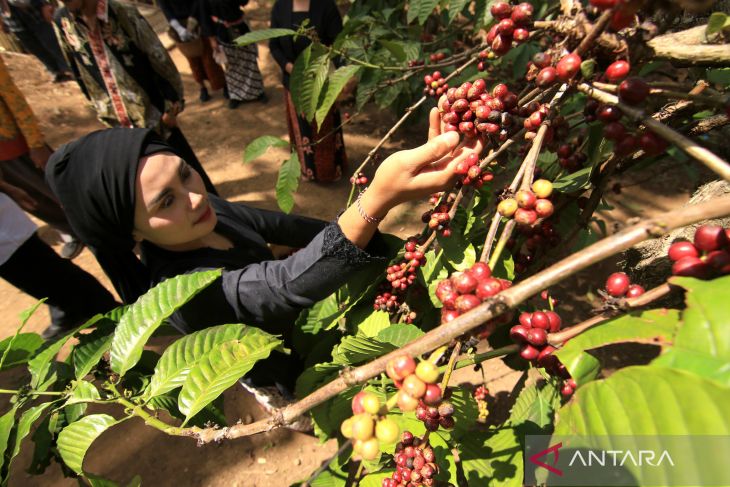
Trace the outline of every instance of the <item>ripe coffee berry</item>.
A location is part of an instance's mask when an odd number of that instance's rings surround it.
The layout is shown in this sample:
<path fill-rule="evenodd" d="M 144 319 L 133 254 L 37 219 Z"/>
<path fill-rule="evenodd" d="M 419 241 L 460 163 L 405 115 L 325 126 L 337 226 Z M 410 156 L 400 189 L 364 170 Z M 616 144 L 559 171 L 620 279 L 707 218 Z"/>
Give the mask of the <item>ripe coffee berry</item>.
<path fill-rule="evenodd" d="M 673 261 L 677 261 L 684 257 L 690 257 L 699 258 L 699 252 L 693 243 L 685 241 L 680 241 L 672 244 L 668 251 L 668 257 Z"/>
<path fill-rule="evenodd" d="M 649 85 L 639 78 L 633 77 L 625 80 L 620 83 L 618 92 L 620 100 L 631 105 L 641 104 L 647 97 L 649 95 L 650 89 Z"/>
<path fill-rule="evenodd" d="M 630 70 L 630 64 L 626 61 L 620 60 L 614 62 L 607 68 L 605 73 L 607 78 L 610 82 L 615 83 L 624 79 L 628 74 Z"/>
<path fill-rule="evenodd" d="M 727 245 L 728 245 L 728 238 L 723 228 L 717 225 L 702 225 L 696 229 L 694 240 L 694 244 L 697 249 L 701 251 L 710 251 L 717 250 Z"/>
<path fill-rule="evenodd" d="M 582 60 L 577 54 L 571 53 L 561 58 L 556 67 L 556 72 L 559 79 L 564 82 L 568 81 L 576 75 L 580 69 L 580 67 Z"/>
<path fill-rule="evenodd" d="M 607 280 L 605 284 L 606 291 L 613 297 L 623 297 L 628 290 L 630 285 L 630 281 L 629 276 L 622 272 L 618 272 L 610 275 Z"/>

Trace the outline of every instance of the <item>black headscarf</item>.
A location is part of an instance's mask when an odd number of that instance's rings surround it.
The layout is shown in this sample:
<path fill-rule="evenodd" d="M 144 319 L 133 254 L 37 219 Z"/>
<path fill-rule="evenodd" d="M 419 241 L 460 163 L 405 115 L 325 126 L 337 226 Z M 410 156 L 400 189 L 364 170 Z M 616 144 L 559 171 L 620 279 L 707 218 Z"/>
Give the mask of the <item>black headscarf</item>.
<path fill-rule="evenodd" d="M 133 237 L 135 201 L 135 180 L 140 158 L 159 152 L 177 153 L 173 148 L 160 139 L 152 129 L 113 128 L 94 132 L 62 146 L 51 156 L 46 167 L 46 179 L 60 201 L 72 228 L 76 234 L 92 251 L 125 303 L 132 302 L 149 289 L 151 283 L 149 272 L 132 251 L 135 245 Z"/>

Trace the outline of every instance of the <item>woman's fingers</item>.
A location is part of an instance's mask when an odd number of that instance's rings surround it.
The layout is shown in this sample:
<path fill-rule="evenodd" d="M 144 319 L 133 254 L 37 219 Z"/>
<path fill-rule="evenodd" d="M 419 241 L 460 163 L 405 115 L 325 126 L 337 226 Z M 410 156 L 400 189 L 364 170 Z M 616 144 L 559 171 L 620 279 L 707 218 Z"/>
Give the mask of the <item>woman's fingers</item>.
<path fill-rule="evenodd" d="M 429 113 L 429 122 L 428 139 L 429 141 L 442 133 L 441 126 L 440 116 L 438 108 L 433 107 Z"/>
<path fill-rule="evenodd" d="M 451 153 L 458 145 L 460 137 L 456 132 L 447 132 L 434 137 L 425 144 L 413 149 L 405 151 L 402 155 L 405 159 L 413 174 L 417 174 L 425 166 L 427 166 Z"/>

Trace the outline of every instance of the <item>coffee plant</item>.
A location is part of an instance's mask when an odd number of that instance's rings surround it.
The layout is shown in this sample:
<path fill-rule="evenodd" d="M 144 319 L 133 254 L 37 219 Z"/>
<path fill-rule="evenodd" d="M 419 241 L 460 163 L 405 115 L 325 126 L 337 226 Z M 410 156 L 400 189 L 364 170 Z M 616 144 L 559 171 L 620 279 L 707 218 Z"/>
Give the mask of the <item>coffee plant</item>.
<path fill-rule="evenodd" d="M 320 125 L 349 81 L 357 78 L 355 101 L 345 127 L 371 104 L 404 114 L 352 173 L 350 201 L 367 186 L 384 143 L 408 120 L 424 120 L 428 107 L 438 106 L 443 130 L 456 131 L 465 139 L 481 138 L 483 152 L 456 168 L 455 185 L 429 199 L 421 233 L 403 241 L 392 238 L 395 256 L 387 267 L 360 276 L 298 317 L 290 351 L 279 338 L 244 324 L 221 325 L 178 338 L 160 355 L 144 348 L 150 338 L 166 330 L 165 319 L 219 276 L 217 270 L 164 281 L 132 305 L 98 316 L 54 344 L 43 344 L 38 335 L 21 331 L 0 343 L 0 368 L 26 367 L 28 383 L 0 391 L 13 397 L 0 421 L 0 448 L 4 483 L 23 439 L 32 434 L 35 449 L 33 473 L 41 473 L 51 460 L 91 485 L 111 485 L 83 467 L 84 456 L 100 433 L 134 416 L 167 434 L 189 437 L 202 446 L 292 425 L 301 415 L 309 415 L 320 440 L 337 439 L 340 451 L 297 485 L 426 486 L 523 485 L 525 435 L 583 435 L 586 448 L 610 446 L 597 440 L 608 435 L 726 435 L 730 433 L 730 323 L 726 303 L 730 290 L 730 196 L 720 196 L 609 231 L 596 210 L 608 209 L 607 192 L 621 194 L 620 176 L 656 169 L 684 174 L 710 173 L 729 182 L 730 166 L 717 152 L 727 151 L 722 132 L 730 114 L 727 16 L 705 4 L 648 0 L 537 1 L 528 3 L 423 0 L 355 1 L 349 6 L 343 31 L 332 46 L 322 45 L 311 28 L 254 31 L 237 40 L 242 45 L 282 36 L 307 36 L 313 42 L 296 61 L 289 86 L 295 107 L 308 119 Z M 312 365 L 297 378 L 297 400 L 257 423 L 225 425 L 220 395 L 271 353 L 297 353 Z M 646 290 L 628 268 L 602 274 L 594 292 L 603 298 L 591 315 L 575 320 L 570 295 L 556 299 L 553 292 L 574 275 L 641 242 L 695 226 L 692 238 L 674 240 L 658 261 L 670 264 L 661 284 Z M 467 366 L 487 370 L 498 357 L 523 374 L 509 397 L 507 419 L 491 420 L 492 384 L 456 384 L 452 373 Z M 300 174 L 295 150 L 281 167 L 276 187 L 278 206 L 291 212 Z M 632 350 L 628 343 L 652 346 L 653 357 L 606 371 L 598 352 L 612 346 Z M 288 147 L 284 139 L 265 135 L 248 144 L 243 160 L 253 160 L 270 147 Z M 87 412 L 92 404 L 118 406 L 118 415 Z M 72 353 L 62 360 L 57 353 L 69 343 Z M 640 486 L 643 472 L 628 467 Z"/>

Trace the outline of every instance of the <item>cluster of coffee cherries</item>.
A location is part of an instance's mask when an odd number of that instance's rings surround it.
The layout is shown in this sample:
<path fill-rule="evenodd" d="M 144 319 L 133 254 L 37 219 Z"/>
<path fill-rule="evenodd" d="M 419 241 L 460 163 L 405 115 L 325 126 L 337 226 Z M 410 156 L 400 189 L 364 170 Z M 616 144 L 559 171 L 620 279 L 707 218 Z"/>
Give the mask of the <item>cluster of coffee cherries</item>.
<path fill-rule="evenodd" d="M 476 387 L 472 394 L 474 399 L 477 403 L 478 411 L 478 416 L 477 421 L 482 423 L 486 422 L 488 415 L 488 410 L 487 397 L 489 396 L 489 392 L 486 386 L 482 385 Z"/>
<path fill-rule="evenodd" d="M 571 173 L 576 171 L 583 167 L 588 158 L 587 154 L 580 150 L 582 141 L 582 137 L 577 137 L 572 140 L 562 144 L 557 147 L 556 153 L 558 157 L 558 162 L 561 167 Z"/>
<path fill-rule="evenodd" d="M 418 67 L 418 66 L 422 66 L 425 64 L 424 60 L 418 59 L 414 60 L 408 60 L 407 64 L 409 68 Z"/>
<path fill-rule="evenodd" d="M 437 99 L 447 91 L 449 87 L 442 75 L 440 71 L 435 71 L 431 74 L 424 75 L 424 80 L 425 86 L 423 91 L 424 95 L 428 95 Z"/>
<path fill-rule="evenodd" d="M 641 296 L 646 291 L 643 287 L 637 284 L 632 284 L 628 275 L 622 272 L 611 273 L 607 279 L 605 285 L 605 290 L 607 295 L 614 298 L 635 298 Z"/>
<path fill-rule="evenodd" d="M 504 84 L 499 84 L 494 87 L 491 93 L 488 92 L 486 82 L 482 77 L 471 82 L 465 82 L 457 88 L 453 87 L 446 90 L 446 99 L 440 103 L 441 118 L 445 131 L 457 131 L 467 137 L 474 138 L 479 134 L 498 136 L 500 140 L 506 140 L 510 132 L 518 131 L 518 122 L 513 113 L 517 107 L 518 97 Z"/>
<path fill-rule="evenodd" d="M 490 10 L 493 17 L 498 21 L 489 31 L 486 40 L 495 56 L 502 56 L 508 52 L 512 48 L 513 44 L 518 45 L 528 40 L 530 36 L 529 28 L 532 23 L 532 17 L 534 9 L 530 3 L 524 2 L 514 6 L 511 5 L 507 2 L 499 1 L 492 4 Z"/>
<path fill-rule="evenodd" d="M 620 156 L 627 156 L 639 149 L 643 150 L 646 155 L 653 156 L 663 153 L 669 145 L 665 140 L 649 130 L 644 130 L 638 134 L 631 134 L 621 120 L 623 114 L 617 106 L 599 103 L 594 100 L 588 100 L 584 108 L 584 113 L 588 121 L 597 119 L 604 124 L 603 136 L 607 139 L 613 141 L 615 153 Z"/>
<path fill-rule="evenodd" d="M 396 398 L 398 407 L 404 412 L 416 411 L 421 405 L 437 406 L 443 402 L 443 394 L 441 388 L 437 383 L 440 374 L 437 366 L 432 362 L 425 360 L 418 363 L 410 356 L 403 355 L 393 359 L 386 364 L 386 373 L 399 390 Z"/>
<path fill-rule="evenodd" d="M 381 415 L 381 402 L 376 394 L 366 391 L 362 391 L 353 396 L 352 407 L 353 416 L 345 420 L 341 425 L 341 432 L 345 438 L 353 439 L 353 451 L 366 460 L 373 460 L 379 455 L 381 445 L 393 444 L 398 438 L 400 429 L 396 422 L 385 415 Z"/>
<path fill-rule="evenodd" d="M 567 54 L 560 58 L 556 65 L 552 67 L 553 57 L 547 53 L 537 53 L 532 60 L 532 64 L 539 70 L 535 76 L 534 80 L 537 86 L 542 88 L 546 88 L 558 81 L 567 82 L 575 76 L 579 72 L 582 61 L 579 55 L 572 53 Z M 530 78 L 533 75 L 528 72 Z"/>
<path fill-rule="evenodd" d="M 723 228 L 718 225 L 702 225 L 696 229 L 693 242 L 679 241 L 672 244 L 669 249 L 668 256 L 674 263 L 672 267 L 672 275 L 694 277 L 702 279 L 706 279 L 730 273 L 730 228 Z"/>
<path fill-rule="evenodd" d="M 435 485 L 434 477 L 439 470 L 435 460 L 435 455 L 434 451 L 427 441 L 423 441 L 408 431 L 404 431 L 401 440 L 396 446 L 394 457 L 396 469 L 390 478 L 383 478 L 381 487 L 430 487 Z"/>
<path fill-rule="evenodd" d="M 436 431 L 440 427 L 447 429 L 452 429 L 456 425 L 453 417 L 454 407 L 448 400 L 441 400 L 436 404 L 427 404 L 425 398 L 419 404 L 415 412 L 416 418 L 423 422 L 428 431 Z"/>
<path fill-rule="evenodd" d="M 494 296 L 503 290 L 508 288 L 512 285 L 510 281 L 492 277 L 492 272 L 488 265 L 482 262 L 477 262 L 469 270 L 455 273 L 449 278 L 438 283 L 435 293 L 437 297 L 443 305 L 441 317 L 441 323 L 447 323 L 477 306 L 484 300 Z"/>
<path fill-rule="evenodd" d="M 446 57 L 446 53 L 442 52 L 435 52 L 437 53 L 432 53 L 429 55 L 429 59 L 431 63 L 436 63 L 441 61 L 445 59 Z"/>
<path fill-rule="evenodd" d="M 443 236 L 448 238 L 451 234 L 451 230 L 449 226 L 451 220 L 449 213 L 450 209 L 448 204 L 440 204 L 433 209 L 426 211 L 422 216 L 422 221 L 428 224 L 429 229 L 439 232 Z"/>
<path fill-rule="evenodd" d="M 458 162 L 455 168 L 454 172 L 459 175 L 463 176 L 460 183 L 465 186 L 470 185 L 478 189 L 488 182 L 492 181 L 494 177 L 493 173 L 487 170 L 482 170 L 479 164 L 479 156 L 475 153 L 471 153 L 463 160 Z"/>
<path fill-rule="evenodd" d="M 507 242 L 508 247 L 512 252 L 515 265 L 515 273 L 520 274 L 525 273 L 529 266 L 535 259 L 537 254 L 547 246 L 554 247 L 560 243 L 561 238 L 558 232 L 550 220 L 546 220 L 537 225 L 531 226 L 519 226 L 518 231 L 524 238 L 521 247 L 517 247 L 519 240 L 513 237 Z"/>
<path fill-rule="evenodd" d="M 547 343 L 548 333 L 554 333 L 560 330 L 563 321 L 558 314 L 551 310 L 543 310 L 530 313 L 526 312 L 521 313 L 519 317 L 519 324 L 513 326 L 510 330 L 510 336 L 517 344 L 521 345 L 520 352 L 521 357 L 536 366 L 544 368 L 547 373 L 562 380 L 561 394 L 566 398 L 572 395 L 577 386 L 567 369 L 554 354 L 556 348 Z"/>
<path fill-rule="evenodd" d="M 386 311 L 390 313 L 396 313 L 402 304 L 402 298 L 406 291 L 417 279 L 417 268 L 423 265 L 426 261 L 425 255 L 417 248 L 420 244 L 419 237 L 409 237 L 404 246 L 405 251 L 402 262 L 389 266 L 386 270 L 386 279 L 389 283 L 384 283 L 381 287 L 373 305 L 374 310 Z"/>
<path fill-rule="evenodd" d="M 369 181 L 367 177 L 364 173 L 358 171 L 357 175 L 350 178 L 350 183 L 356 185 L 360 186 L 364 186 L 368 184 Z"/>
<path fill-rule="evenodd" d="M 553 184 L 549 181 L 544 179 L 540 179 L 533 182 L 530 190 L 524 189 L 519 191 L 512 197 L 505 198 L 498 204 L 497 209 L 500 215 L 506 218 L 513 218 L 519 225 L 531 226 L 535 224 L 538 219 L 544 219 L 550 217 L 554 211 L 554 204 L 548 199 L 552 193 L 553 189 Z"/>

